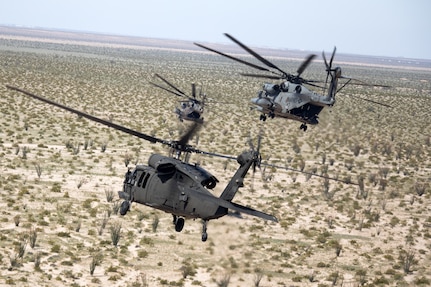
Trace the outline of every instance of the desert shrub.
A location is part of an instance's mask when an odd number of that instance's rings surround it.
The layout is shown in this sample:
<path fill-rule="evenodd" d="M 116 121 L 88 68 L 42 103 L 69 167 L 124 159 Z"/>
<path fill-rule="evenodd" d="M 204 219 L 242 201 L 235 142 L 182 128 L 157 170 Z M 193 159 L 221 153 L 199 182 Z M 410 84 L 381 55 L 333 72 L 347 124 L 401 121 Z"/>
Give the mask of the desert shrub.
<path fill-rule="evenodd" d="M 102 263 L 103 259 L 103 255 L 100 253 L 96 253 L 92 255 L 92 259 L 90 265 L 90 275 L 93 275 L 95 270 L 96 266 L 98 266 Z"/>
<path fill-rule="evenodd" d="M 427 278 L 423 276 L 422 277 L 415 279 L 414 282 L 415 286 L 421 286 L 419 285 L 429 286 L 431 285 L 431 281 Z"/>
<path fill-rule="evenodd" d="M 158 214 L 156 214 L 153 219 L 152 224 L 152 230 L 154 233 L 158 231 L 157 230 L 159 222 L 159 217 L 156 215 Z"/>
<path fill-rule="evenodd" d="M 114 197 L 114 190 L 113 192 L 112 188 L 106 188 L 105 190 L 105 194 L 107 202 L 112 202 Z"/>
<path fill-rule="evenodd" d="M 51 188 L 51 192 L 55 192 L 57 193 L 61 192 L 61 187 L 60 183 L 54 183 Z"/>
<path fill-rule="evenodd" d="M 36 228 L 32 227 L 31 226 L 29 233 L 29 240 L 30 246 L 33 250 L 34 248 L 36 243 L 37 237 L 37 232 Z"/>
<path fill-rule="evenodd" d="M 142 258 L 146 258 L 149 254 L 148 251 L 144 250 L 139 250 L 138 253 L 138 257 L 142 259 Z"/>
<path fill-rule="evenodd" d="M 117 222 L 115 222 L 111 225 L 110 229 L 112 244 L 116 247 L 120 239 L 121 235 L 121 223 Z"/>

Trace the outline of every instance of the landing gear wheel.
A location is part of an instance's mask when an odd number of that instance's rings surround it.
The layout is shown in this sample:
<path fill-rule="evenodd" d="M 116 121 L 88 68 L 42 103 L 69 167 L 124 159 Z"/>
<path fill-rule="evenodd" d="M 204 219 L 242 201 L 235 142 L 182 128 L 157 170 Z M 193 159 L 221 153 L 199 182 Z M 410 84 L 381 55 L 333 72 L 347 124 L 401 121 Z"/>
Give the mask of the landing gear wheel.
<path fill-rule="evenodd" d="M 120 215 L 124 216 L 125 215 L 126 215 L 130 208 L 130 202 L 128 201 L 123 201 L 120 207 Z"/>
<path fill-rule="evenodd" d="M 271 111 L 268 115 L 269 117 L 269 118 L 273 119 L 275 117 L 275 113 Z"/>
<path fill-rule="evenodd" d="M 304 133 L 307 129 L 307 125 L 305 124 L 301 124 L 300 129 L 304 130 Z"/>
<path fill-rule="evenodd" d="M 208 238 L 208 235 L 206 231 L 207 229 L 207 225 L 208 221 L 207 220 L 203 220 L 202 236 L 202 242 L 206 242 Z"/>
<path fill-rule="evenodd" d="M 260 120 L 262 121 L 266 121 L 266 117 L 267 119 L 266 115 L 262 114 L 260 116 Z"/>
<path fill-rule="evenodd" d="M 207 233 L 203 233 L 202 236 L 202 242 L 206 242 L 208 237 L 208 234 Z"/>
<path fill-rule="evenodd" d="M 181 232 L 184 226 L 185 221 L 184 218 L 180 218 L 182 217 L 178 218 L 177 219 L 175 223 L 175 229 L 177 232 Z"/>

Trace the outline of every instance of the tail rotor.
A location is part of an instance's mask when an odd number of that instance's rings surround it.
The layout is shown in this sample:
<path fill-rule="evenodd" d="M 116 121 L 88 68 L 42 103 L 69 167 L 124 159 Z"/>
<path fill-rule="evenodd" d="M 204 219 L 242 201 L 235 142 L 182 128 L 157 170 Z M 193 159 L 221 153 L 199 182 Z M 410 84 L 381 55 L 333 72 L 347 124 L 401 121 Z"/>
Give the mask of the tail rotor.
<path fill-rule="evenodd" d="M 324 52 L 322 52 L 322 57 L 323 57 L 326 68 L 326 70 L 327 74 L 325 82 L 324 91 L 326 91 L 329 75 L 330 76 L 332 81 L 333 77 L 331 72 L 335 71 L 335 69 L 332 69 L 332 64 L 336 51 L 336 47 L 334 47 L 334 49 L 330 59 L 329 64 L 328 63 Z"/>

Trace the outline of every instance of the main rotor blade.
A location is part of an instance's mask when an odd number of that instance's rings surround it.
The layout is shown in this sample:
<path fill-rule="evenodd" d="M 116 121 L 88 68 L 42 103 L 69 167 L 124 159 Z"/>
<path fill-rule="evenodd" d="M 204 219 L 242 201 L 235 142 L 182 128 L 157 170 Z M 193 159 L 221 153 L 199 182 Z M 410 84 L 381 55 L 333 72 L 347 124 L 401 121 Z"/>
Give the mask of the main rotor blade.
<path fill-rule="evenodd" d="M 235 38 L 227 33 L 223 34 L 240 46 L 249 53 L 264 64 L 279 71 L 280 72 L 284 75 L 288 75 L 288 74 L 272 63 L 258 54 L 247 46 L 245 45 Z"/>
<path fill-rule="evenodd" d="M 296 76 L 300 76 L 308 66 L 311 62 L 316 56 L 315 54 L 310 54 L 302 63 L 298 69 L 297 70 L 298 75 Z"/>
<path fill-rule="evenodd" d="M 336 51 L 336 46 L 334 46 L 334 49 L 329 63 L 329 67 L 332 68 L 332 64 Z"/>
<path fill-rule="evenodd" d="M 192 85 L 192 96 L 195 100 L 196 96 L 196 87 L 194 83 L 190 84 Z"/>
<path fill-rule="evenodd" d="M 261 163 L 261 165 L 270 167 L 279 168 L 283 169 L 297 172 L 305 174 L 322 178 L 336 181 L 348 184 L 358 185 L 357 183 L 349 182 L 344 181 L 337 178 L 330 177 L 310 172 L 302 171 L 298 169 L 292 168 L 286 166 L 282 166 L 266 163 Z"/>
<path fill-rule="evenodd" d="M 97 122 L 104 125 L 126 133 L 148 141 L 154 143 L 161 143 L 166 144 L 166 142 L 162 140 L 131 129 L 125 127 L 96 117 L 74 109 L 63 105 L 42 97 L 16 87 L 11 86 L 6 84 L 6 88 L 17 91 L 35 99 L 57 107 L 76 114 L 92 121 Z"/>
<path fill-rule="evenodd" d="M 387 107 L 391 108 L 393 107 L 387 104 L 382 103 L 372 100 L 360 97 L 356 97 L 354 98 L 370 102 L 376 104 Z"/>
<path fill-rule="evenodd" d="M 389 88 L 392 86 L 377 84 L 370 84 L 360 80 L 352 78 L 346 76 L 342 76 L 338 78 L 347 79 L 352 81 L 354 82 L 349 82 L 350 85 L 358 85 L 363 86 L 378 87 Z"/>
<path fill-rule="evenodd" d="M 187 97 L 187 95 L 172 84 L 168 81 L 162 77 L 158 74 L 156 72 L 155 76 L 157 77 L 167 84 L 179 93 Z"/>
<path fill-rule="evenodd" d="M 229 55 L 218 51 L 200 44 L 196 43 L 193 43 L 196 45 L 202 48 L 218 54 L 238 62 L 249 66 L 256 69 L 269 72 L 274 73 L 274 72 L 266 68 L 243 60 Z"/>
<path fill-rule="evenodd" d="M 320 86 L 312 83 L 312 81 L 305 81 L 304 84 L 309 85 L 315 87 L 324 89 L 325 87 Z"/>
<path fill-rule="evenodd" d="M 173 91 L 167 88 L 152 82 L 149 83 L 152 84 L 154 86 L 164 90 L 180 97 L 184 97 L 189 98 L 189 97 L 183 94 L 181 94 L 175 91 Z"/>
<path fill-rule="evenodd" d="M 199 151 L 197 152 L 203 154 L 207 155 L 214 156 L 218 157 L 223 158 L 234 160 L 237 160 L 238 157 L 229 155 L 226 155 L 215 153 L 203 151 Z"/>
<path fill-rule="evenodd" d="M 262 78 L 278 80 L 281 79 L 283 79 L 283 77 L 279 76 L 266 75 L 258 74 L 240 73 L 240 74 L 240 75 L 248 77 Z"/>
<path fill-rule="evenodd" d="M 327 71 L 331 70 L 330 69 L 329 65 L 326 59 L 326 57 L 324 51 L 322 51 L 322 56 L 324 60 L 325 66 Z"/>
<path fill-rule="evenodd" d="M 201 124 L 194 122 L 187 131 L 183 136 L 182 134 L 182 136 L 178 142 L 179 145 L 183 146 L 187 145 L 187 144 L 189 141 L 193 136 L 199 129 L 201 126 Z"/>

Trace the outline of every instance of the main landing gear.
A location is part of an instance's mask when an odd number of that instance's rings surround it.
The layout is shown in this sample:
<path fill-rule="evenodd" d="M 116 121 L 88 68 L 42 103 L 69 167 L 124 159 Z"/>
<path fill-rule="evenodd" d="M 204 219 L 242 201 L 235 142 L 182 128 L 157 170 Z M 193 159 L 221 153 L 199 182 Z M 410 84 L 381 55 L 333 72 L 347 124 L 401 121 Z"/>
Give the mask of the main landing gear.
<path fill-rule="evenodd" d="M 208 236 L 208 235 L 206 231 L 207 230 L 207 226 L 208 220 L 203 220 L 202 236 L 202 241 L 205 242 L 207 240 Z"/>
<path fill-rule="evenodd" d="M 175 226 L 175 229 L 177 232 L 181 232 L 184 226 L 185 221 L 184 218 L 180 217 L 178 217 L 175 215 L 173 215 L 173 222 Z"/>
<path fill-rule="evenodd" d="M 304 133 L 307 129 L 307 125 L 305 124 L 301 124 L 300 129 L 304 130 Z"/>
<path fill-rule="evenodd" d="M 128 214 L 127 213 L 130 209 L 130 201 L 126 200 L 124 200 L 121 205 L 120 208 L 120 215 L 124 216 L 124 215 Z"/>
<path fill-rule="evenodd" d="M 184 226 L 185 220 L 184 218 L 174 215 L 173 216 L 173 223 L 177 232 L 181 232 Z M 208 237 L 207 230 L 207 226 L 208 220 L 203 220 L 202 223 L 203 223 L 202 232 L 202 236 L 201 238 L 203 242 L 207 241 Z"/>
<path fill-rule="evenodd" d="M 260 116 L 260 120 L 262 121 L 266 121 L 267 117 L 265 114 L 261 114 Z M 271 111 L 271 112 L 268 113 L 268 117 L 272 119 L 275 117 L 275 113 Z"/>

